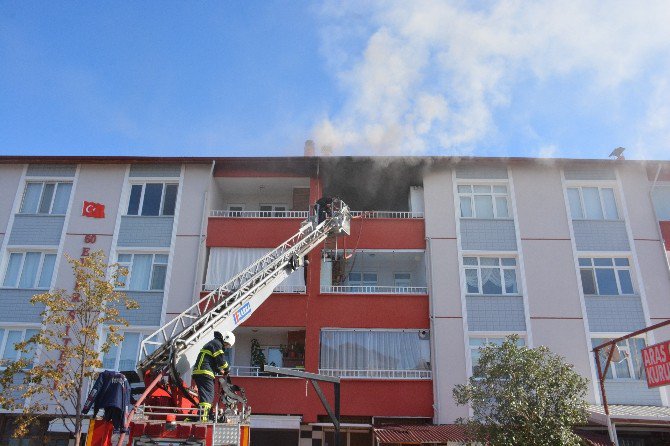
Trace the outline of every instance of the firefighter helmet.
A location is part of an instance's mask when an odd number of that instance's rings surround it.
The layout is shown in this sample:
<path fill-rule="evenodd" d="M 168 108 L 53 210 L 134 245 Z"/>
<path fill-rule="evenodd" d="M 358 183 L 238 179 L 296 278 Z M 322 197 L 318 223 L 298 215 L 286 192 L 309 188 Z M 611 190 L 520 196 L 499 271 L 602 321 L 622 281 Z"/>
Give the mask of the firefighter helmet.
<path fill-rule="evenodd" d="M 218 331 L 214 333 L 214 337 L 220 340 L 222 343 L 227 344 L 232 347 L 234 345 L 235 341 L 235 335 L 230 331 L 226 331 L 222 333 Z"/>

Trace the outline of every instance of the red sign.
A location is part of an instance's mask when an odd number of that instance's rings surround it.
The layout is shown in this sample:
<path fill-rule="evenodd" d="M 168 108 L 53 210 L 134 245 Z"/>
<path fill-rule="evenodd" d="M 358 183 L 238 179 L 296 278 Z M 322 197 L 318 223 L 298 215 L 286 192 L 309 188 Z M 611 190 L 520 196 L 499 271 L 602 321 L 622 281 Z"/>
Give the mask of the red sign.
<path fill-rule="evenodd" d="M 88 201 L 84 201 L 83 203 L 82 216 L 96 218 L 105 218 L 105 212 L 104 214 L 105 206 L 102 204 Z"/>
<path fill-rule="evenodd" d="M 641 351 L 647 379 L 648 387 L 651 388 L 670 384 L 670 340 L 662 343 L 656 344 L 645 348 Z"/>

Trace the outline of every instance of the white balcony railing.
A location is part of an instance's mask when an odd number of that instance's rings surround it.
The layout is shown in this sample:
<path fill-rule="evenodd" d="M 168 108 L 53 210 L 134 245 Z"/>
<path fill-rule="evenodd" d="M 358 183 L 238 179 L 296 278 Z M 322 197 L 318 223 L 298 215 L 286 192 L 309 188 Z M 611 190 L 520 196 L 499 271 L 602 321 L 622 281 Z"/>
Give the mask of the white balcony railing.
<path fill-rule="evenodd" d="M 212 210 L 210 213 L 210 217 L 242 218 L 299 218 L 306 219 L 309 215 L 309 211 L 241 211 L 219 210 Z"/>
<path fill-rule="evenodd" d="M 259 367 L 249 366 L 230 366 L 230 372 L 231 376 L 244 377 L 278 377 L 282 378 L 287 376 L 279 376 L 272 374 L 262 372 Z M 299 370 L 304 371 L 304 367 L 303 369 L 296 369 Z"/>
<path fill-rule="evenodd" d="M 307 218 L 309 215 L 309 211 L 243 211 L 221 210 L 210 210 L 210 217 L 239 218 Z M 352 217 L 360 217 L 374 219 L 417 219 L 424 218 L 424 212 L 394 211 L 351 211 Z"/>
<path fill-rule="evenodd" d="M 427 294 L 427 287 L 407 287 L 385 286 L 365 286 L 353 285 L 343 286 L 339 285 L 337 286 L 321 286 L 321 293 L 346 294 Z"/>
<path fill-rule="evenodd" d="M 359 217 L 375 219 L 387 218 L 392 219 L 409 219 L 424 218 L 424 212 L 393 211 L 351 211 L 352 217 Z"/>
<path fill-rule="evenodd" d="M 306 286 L 292 285 L 280 285 L 275 288 L 274 293 L 284 293 L 305 294 L 306 292 Z M 211 291 L 216 289 L 222 284 L 203 284 L 202 289 L 204 291 Z"/>
<path fill-rule="evenodd" d="M 359 370 L 337 369 L 319 369 L 319 373 L 329 376 L 334 376 L 342 378 L 354 378 L 377 379 L 432 379 L 432 372 L 429 370 Z"/>

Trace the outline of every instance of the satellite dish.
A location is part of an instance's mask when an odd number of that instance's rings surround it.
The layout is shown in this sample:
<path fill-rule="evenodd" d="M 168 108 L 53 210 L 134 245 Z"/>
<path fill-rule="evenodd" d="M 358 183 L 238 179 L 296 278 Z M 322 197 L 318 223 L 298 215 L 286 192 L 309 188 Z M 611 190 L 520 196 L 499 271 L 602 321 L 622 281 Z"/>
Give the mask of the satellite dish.
<path fill-rule="evenodd" d="M 616 157 L 617 160 L 621 160 L 625 159 L 623 155 L 623 153 L 626 149 L 623 147 L 619 147 L 615 149 L 610 153 L 609 157 Z"/>

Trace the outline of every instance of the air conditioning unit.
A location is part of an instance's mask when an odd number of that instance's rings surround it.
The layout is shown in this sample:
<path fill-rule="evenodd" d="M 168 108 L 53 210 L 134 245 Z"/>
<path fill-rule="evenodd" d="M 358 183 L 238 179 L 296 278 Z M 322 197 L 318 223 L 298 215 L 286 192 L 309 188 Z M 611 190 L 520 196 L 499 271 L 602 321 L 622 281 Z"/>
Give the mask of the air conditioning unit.
<path fill-rule="evenodd" d="M 424 330 L 419 330 L 418 334 L 419 338 L 420 339 L 425 340 L 430 339 L 430 330 L 426 330 L 428 329 Z"/>

